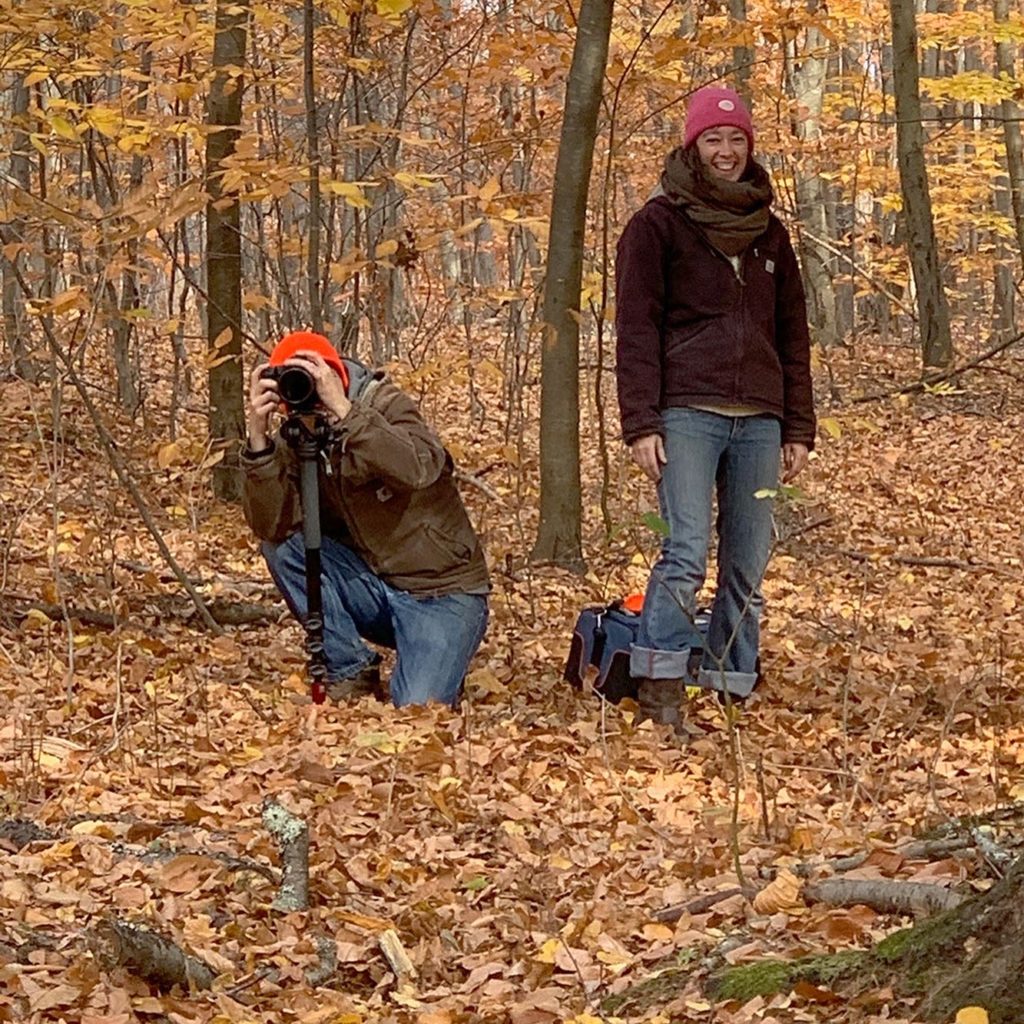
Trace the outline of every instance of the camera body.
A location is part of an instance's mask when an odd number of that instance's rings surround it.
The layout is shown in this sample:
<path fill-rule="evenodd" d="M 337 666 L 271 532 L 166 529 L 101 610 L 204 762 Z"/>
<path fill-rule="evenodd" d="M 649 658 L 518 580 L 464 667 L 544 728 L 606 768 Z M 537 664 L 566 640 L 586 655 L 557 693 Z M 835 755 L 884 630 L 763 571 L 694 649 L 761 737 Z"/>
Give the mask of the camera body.
<path fill-rule="evenodd" d="M 260 374 L 262 378 L 274 380 L 281 398 L 290 414 L 302 414 L 314 411 L 319 404 L 319 397 L 314 379 L 308 371 L 297 365 L 264 366 Z"/>

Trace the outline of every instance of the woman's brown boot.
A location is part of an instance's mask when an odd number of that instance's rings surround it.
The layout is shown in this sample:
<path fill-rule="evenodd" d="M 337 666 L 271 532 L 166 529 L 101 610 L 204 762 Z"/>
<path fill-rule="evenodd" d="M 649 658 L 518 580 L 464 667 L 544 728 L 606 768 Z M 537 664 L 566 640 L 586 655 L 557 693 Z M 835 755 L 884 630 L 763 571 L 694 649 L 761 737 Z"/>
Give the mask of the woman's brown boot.
<path fill-rule="evenodd" d="M 684 720 L 681 708 L 683 693 L 683 681 L 679 679 L 661 679 L 641 678 L 638 684 L 637 702 L 639 707 L 636 724 L 650 719 L 653 723 L 671 726 L 676 735 L 686 735 Z"/>

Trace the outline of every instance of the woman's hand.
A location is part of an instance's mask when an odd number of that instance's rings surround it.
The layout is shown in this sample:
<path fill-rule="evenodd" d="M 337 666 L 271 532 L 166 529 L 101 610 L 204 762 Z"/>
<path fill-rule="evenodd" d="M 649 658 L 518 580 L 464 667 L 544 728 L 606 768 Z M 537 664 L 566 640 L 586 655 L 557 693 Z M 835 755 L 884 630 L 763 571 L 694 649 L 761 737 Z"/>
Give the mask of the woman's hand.
<path fill-rule="evenodd" d="M 264 451 L 269 445 L 270 420 L 280 401 L 276 381 L 262 377 L 261 373 L 267 364 L 262 364 L 254 369 L 250 378 L 249 403 L 250 407 L 248 426 L 249 447 L 254 452 Z"/>
<path fill-rule="evenodd" d="M 351 402 L 347 396 L 344 384 L 337 370 L 315 351 L 301 350 L 283 364 L 301 367 L 308 372 L 314 381 L 319 399 L 323 406 L 340 420 L 346 417 L 351 408 Z"/>
<path fill-rule="evenodd" d="M 782 483 L 790 483 L 806 467 L 809 457 L 809 447 L 802 443 L 789 442 L 782 446 L 783 473 L 782 478 Z"/>
<path fill-rule="evenodd" d="M 667 462 L 663 438 L 658 434 L 652 434 L 639 438 L 630 445 L 631 454 L 634 460 L 651 480 L 656 483 L 660 481 L 662 473 L 662 466 Z"/>

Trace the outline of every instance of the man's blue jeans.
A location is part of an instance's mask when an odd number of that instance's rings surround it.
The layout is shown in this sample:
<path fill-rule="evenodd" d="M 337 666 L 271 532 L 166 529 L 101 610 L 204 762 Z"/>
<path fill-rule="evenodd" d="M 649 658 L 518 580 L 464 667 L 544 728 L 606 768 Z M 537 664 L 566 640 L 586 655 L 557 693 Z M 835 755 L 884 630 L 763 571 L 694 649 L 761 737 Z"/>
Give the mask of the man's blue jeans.
<path fill-rule="evenodd" d="M 756 492 L 778 487 L 781 439 L 779 420 L 767 415 L 731 417 L 689 408 L 670 408 L 663 411 L 666 460 L 658 490 L 661 512 L 669 531 L 647 587 L 637 641 L 631 652 L 630 667 L 633 677 L 684 679 L 691 647 L 705 647 L 697 684 L 743 697 L 749 695 L 755 683 L 762 599 L 761 585 L 772 543 L 772 503 L 770 497 L 755 498 Z M 712 500 L 717 489 L 718 574 L 717 585 L 705 645 L 693 625 L 697 596 L 704 582 L 710 537 Z"/>
<path fill-rule="evenodd" d="M 417 597 L 388 585 L 371 571 L 364 561 L 348 547 L 324 536 L 321 549 L 325 654 L 330 681 L 350 678 L 376 659 L 365 641 L 397 650 L 397 663 L 389 684 L 394 705 L 423 704 L 435 701 L 454 706 L 470 661 L 483 638 L 488 618 L 487 598 L 481 595 L 451 594 L 433 597 Z M 280 544 L 265 542 L 260 546 L 272 576 L 294 615 L 302 622 L 306 611 L 305 552 L 301 531 Z"/>

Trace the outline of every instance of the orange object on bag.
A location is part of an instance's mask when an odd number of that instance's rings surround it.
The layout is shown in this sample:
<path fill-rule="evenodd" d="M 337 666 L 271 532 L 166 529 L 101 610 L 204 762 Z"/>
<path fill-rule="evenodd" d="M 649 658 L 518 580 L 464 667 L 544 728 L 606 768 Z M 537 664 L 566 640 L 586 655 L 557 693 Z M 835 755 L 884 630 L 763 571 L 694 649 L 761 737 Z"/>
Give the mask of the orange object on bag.
<path fill-rule="evenodd" d="M 633 593 L 622 600 L 622 607 L 633 613 L 638 614 L 642 611 L 644 600 L 644 593 Z"/>

